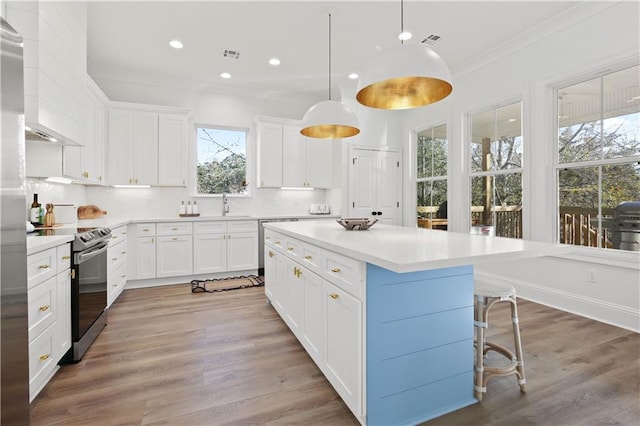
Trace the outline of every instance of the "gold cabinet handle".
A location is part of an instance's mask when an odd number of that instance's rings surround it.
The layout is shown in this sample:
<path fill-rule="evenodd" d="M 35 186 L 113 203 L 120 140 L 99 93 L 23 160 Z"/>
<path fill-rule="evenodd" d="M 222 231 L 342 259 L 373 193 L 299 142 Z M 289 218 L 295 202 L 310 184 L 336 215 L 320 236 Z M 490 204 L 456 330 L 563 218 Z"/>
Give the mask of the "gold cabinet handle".
<path fill-rule="evenodd" d="M 298 279 L 302 274 L 302 270 L 298 269 L 297 274 Z"/>
<path fill-rule="evenodd" d="M 270 240 L 271 239 L 270 236 L 266 236 L 265 239 L 266 240 Z"/>
<path fill-rule="evenodd" d="M 121 278 L 126 278 L 126 275 L 121 275 Z"/>
<path fill-rule="evenodd" d="M 330 272 L 339 273 L 340 271 L 340 269 L 338 268 L 334 268 L 330 270 L 332 271 Z"/>
<path fill-rule="evenodd" d="M 39 310 L 43 312 L 47 311 L 50 307 L 50 305 L 44 305 L 39 307 Z"/>
<path fill-rule="evenodd" d="M 278 239 L 277 241 L 276 239 L 275 244 L 280 244 L 281 243 Z"/>
<path fill-rule="evenodd" d="M 293 273 L 296 277 L 297 276 L 298 270 L 297 266 L 296 268 L 295 266 L 293 269 Z"/>
<path fill-rule="evenodd" d="M 120 252 L 122 253 L 120 254 L 124 254 L 122 255 L 126 254 L 126 250 L 124 250 Z"/>
<path fill-rule="evenodd" d="M 112 284 L 112 287 L 117 287 L 118 284 L 116 283 L 117 284 Z"/>
<path fill-rule="evenodd" d="M 119 237 L 116 235 L 112 235 L 111 239 L 112 237 L 112 239 L 116 239 Z"/>
<path fill-rule="evenodd" d="M 177 227 L 173 227 L 172 230 L 176 231 L 179 229 Z"/>
<path fill-rule="evenodd" d="M 287 249 L 288 251 L 292 251 L 295 249 L 292 247 L 288 247 Z"/>
<path fill-rule="evenodd" d="M 304 258 L 307 260 L 311 260 L 312 258 L 312 256 L 310 255 L 306 255 Z"/>
<path fill-rule="evenodd" d="M 49 354 L 42 354 L 44 355 L 40 355 L 39 359 L 41 360 L 39 361 L 45 361 L 50 358 L 51 355 Z"/>
<path fill-rule="evenodd" d="M 334 298 L 334 300 L 339 298 L 339 294 L 333 293 L 329 294 L 329 295 L 333 300 Z"/>
<path fill-rule="evenodd" d="M 119 258 L 116 257 L 112 258 L 112 261 L 117 261 L 117 259 Z"/>
<path fill-rule="evenodd" d="M 268 254 L 270 258 L 274 256 L 274 253 L 271 251 L 269 251 Z"/>
<path fill-rule="evenodd" d="M 177 237 L 173 237 L 172 239 L 173 241 L 177 241 L 179 239 Z"/>
<path fill-rule="evenodd" d="M 62 260 L 69 260 L 70 258 L 70 256 L 68 255 L 64 255 L 63 257 L 62 255 Z"/>
<path fill-rule="evenodd" d="M 50 265 L 46 264 L 42 264 L 44 265 L 40 265 L 39 268 L 42 269 L 46 269 L 50 268 Z"/>

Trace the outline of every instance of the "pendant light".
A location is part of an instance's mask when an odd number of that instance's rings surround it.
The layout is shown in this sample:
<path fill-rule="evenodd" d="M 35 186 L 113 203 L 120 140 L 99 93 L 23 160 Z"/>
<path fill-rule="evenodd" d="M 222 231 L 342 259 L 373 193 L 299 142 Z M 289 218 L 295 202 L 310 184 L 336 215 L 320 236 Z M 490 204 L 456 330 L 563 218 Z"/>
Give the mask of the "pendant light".
<path fill-rule="evenodd" d="M 300 132 L 304 136 L 315 138 L 331 139 L 352 137 L 360 133 L 357 116 L 348 106 L 340 102 L 331 100 L 331 13 L 328 13 L 329 21 L 329 100 L 318 103 L 311 107 L 306 113 L 303 118 L 303 127 Z"/>
<path fill-rule="evenodd" d="M 382 50 L 368 65 L 363 72 L 359 81 L 356 98 L 359 103 L 369 107 L 387 110 L 399 110 L 420 107 L 440 101 L 449 95 L 453 89 L 450 72 L 446 64 L 436 52 L 424 45 L 405 45 L 402 40 L 400 45 Z M 401 0 L 401 33 L 404 33 L 403 16 L 403 1 Z"/>

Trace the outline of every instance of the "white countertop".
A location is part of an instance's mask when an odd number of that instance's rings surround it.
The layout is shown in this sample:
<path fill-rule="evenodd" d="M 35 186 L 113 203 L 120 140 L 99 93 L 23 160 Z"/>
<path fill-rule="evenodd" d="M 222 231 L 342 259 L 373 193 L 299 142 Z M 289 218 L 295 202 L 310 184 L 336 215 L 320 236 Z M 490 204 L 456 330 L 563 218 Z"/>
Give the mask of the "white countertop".
<path fill-rule="evenodd" d="M 27 234 L 27 255 L 29 255 L 55 247 L 74 240 L 74 235 L 61 235 L 45 236 L 41 236 L 36 233 Z"/>
<path fill-rule="evenodd" d="M 299 239 L 357 260 L 373 264 L 398 273 L 402 273 L 495 261 L 504 261 L 563 253 L 569 249 L 559 245 L 513 239 L 444 231 L 376 224 L 370 229 L 363 231 L 347 231 L 334 221 L 304 221 L 300 222 L 267 223 L 264 227 Z"/>

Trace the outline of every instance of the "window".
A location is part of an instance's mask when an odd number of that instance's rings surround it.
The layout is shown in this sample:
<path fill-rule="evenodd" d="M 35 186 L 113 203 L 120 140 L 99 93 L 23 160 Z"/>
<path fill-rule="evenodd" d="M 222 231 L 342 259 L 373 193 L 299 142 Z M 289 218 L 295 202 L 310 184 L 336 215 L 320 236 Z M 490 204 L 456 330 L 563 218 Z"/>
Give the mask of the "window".
<path fill-rule="evenodd" d="M 417 148 L 416 157 L 417 215 L 418 226 L 433 229 L 447 229 L 447 128 L 445 124 L 420 131 L 417 135 Z"/>
<path fill-rule="evenodd" d="M 470 160 L 472 232 L 511 238 L 522 238 L 522 182 L 523 150 L 521 102 L 517 102 L 470 115 Z"/>
<path fill-rule="evenodd" d="M 612 218 L 616 205 L 626 201 L 640 201 L 640 66 L 635 66 L 557 89 L 558 157 L 557 167 L 558 213 L 558 239 L 560 243 L 602 248 L 617 248 L 612 233 Z"/>
<path fill-rule="evenodd" d="M 227 193 L 232 194 L 247 194 L 246 180 L 247 168 L 246 147 L 247 131 L 243 129 L 237 129 L 208 126 L 197 126 L 197 194 L 204 195 Z"/>

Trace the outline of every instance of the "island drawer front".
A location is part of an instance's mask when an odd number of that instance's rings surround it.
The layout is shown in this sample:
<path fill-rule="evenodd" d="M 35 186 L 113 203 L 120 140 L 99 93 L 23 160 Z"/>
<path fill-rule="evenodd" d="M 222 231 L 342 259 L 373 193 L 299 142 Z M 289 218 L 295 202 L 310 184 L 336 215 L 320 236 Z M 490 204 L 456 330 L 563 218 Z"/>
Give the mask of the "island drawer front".
<path fill-rule="evenodd" d="M 236 233 L 251 232 L 258 232 L 258 224 L 256 220 L 234 220 L 228 222 L 228 230 L 230 234 Z"/>
<path fill-rule="evenodd" d="M 265 230 L 265 242 L 270 241 L 270 245 L 271 245 L 275 248 L 284 253 L 286 252 L 286 237 L 283 235 L 276 232 Z M 271 240 L 267 240 L 267 236 L 269 236 Z"/>
<path fill-rule="evenodd" d="M 321 275 L 322 250 L 315 246 L 302 242 L 300 242 L 300 258 L 299 260 L 303 266 L 316 273 L 319 275 Z"/>
<path fill-rule="evenodd" d="M 32 339 L 56 322 L 57 316 L 57 294 L 56 277 L 52 278 L 37 286 L 29 290 L 28 295 L 28 326 L 30 339 Z"/>
<path fill-rule="evenodd" d="M 301 241 L 293 238 L 287 237 L 285 245 L 286 249 L 287 256 L 296 262 L 300 262 L 300 258 L 302 254 L 302 245 Z"/>
<path fill-rule="evenodd" d="M 185 235 L 192 235 L 193 231 L 192 223 L 190 222 L 187 223 L 183 222 L 169 222 L 167 223 L 159 223 L 156 225 L 157 229 L 157 236 L 162 236 Z"/>
<path fill-rule="evenodd" d="M 57 252 L 56 248 L 52 248 L 28 256 L 27 261 L 27 266 L 28 288 L 32 288 L 37 285 L 56 275 L 58 259 L 57 258 Z"/>
<path fill-rule="evenodd" d="M 30 400 L 32 400 L 44 384 L 55 367 L 57 363 L 53 356 L 54 350 L 54 338 L 58 325 L 54 324 L 47 329 L 33 340 L 29 345 L 29 362 L 30 394 Z"/>
<path fill-rule="evenodd" d="M 136 224 L 135 227 L 135 233 L 137 237 L 141 237 L 154 236 L 156 235 L 156 224 L 154 223 L 146 223 L 142 224 Z"/>
<path fill-rule="evenodd" d="M 124 226 L 120 226 L 116 228 L 112 229 L 112 235 L 109 244 L 111 246 L 123 241 L 126 241 L 127 235 L 127 227 L 125 224 Z"/>
<path fill-rule="evenodd" d="M 57 271 L 60 272 L 70 268 L 71 250 L 71 244 L 67 243 L 57 247 L 56 249 L 57 261 Z"/>
<path fill-rule="evenodd" d="M 195 222 L 193 225 L 193 231 L 195 235 L 204 234 L 223 233 L 227 232 L 227 221 L 211 221 L 209 222 Z"/>
<path fill-rule="evenodd" d="M 326 279 L 342 289 L 360 299 L 362 298 L 362 289 L 366 275 L 364 263 L 354 260 L 327 250 L 322 250 L 322 268 L 321 273 L 322 277 Z"/>

